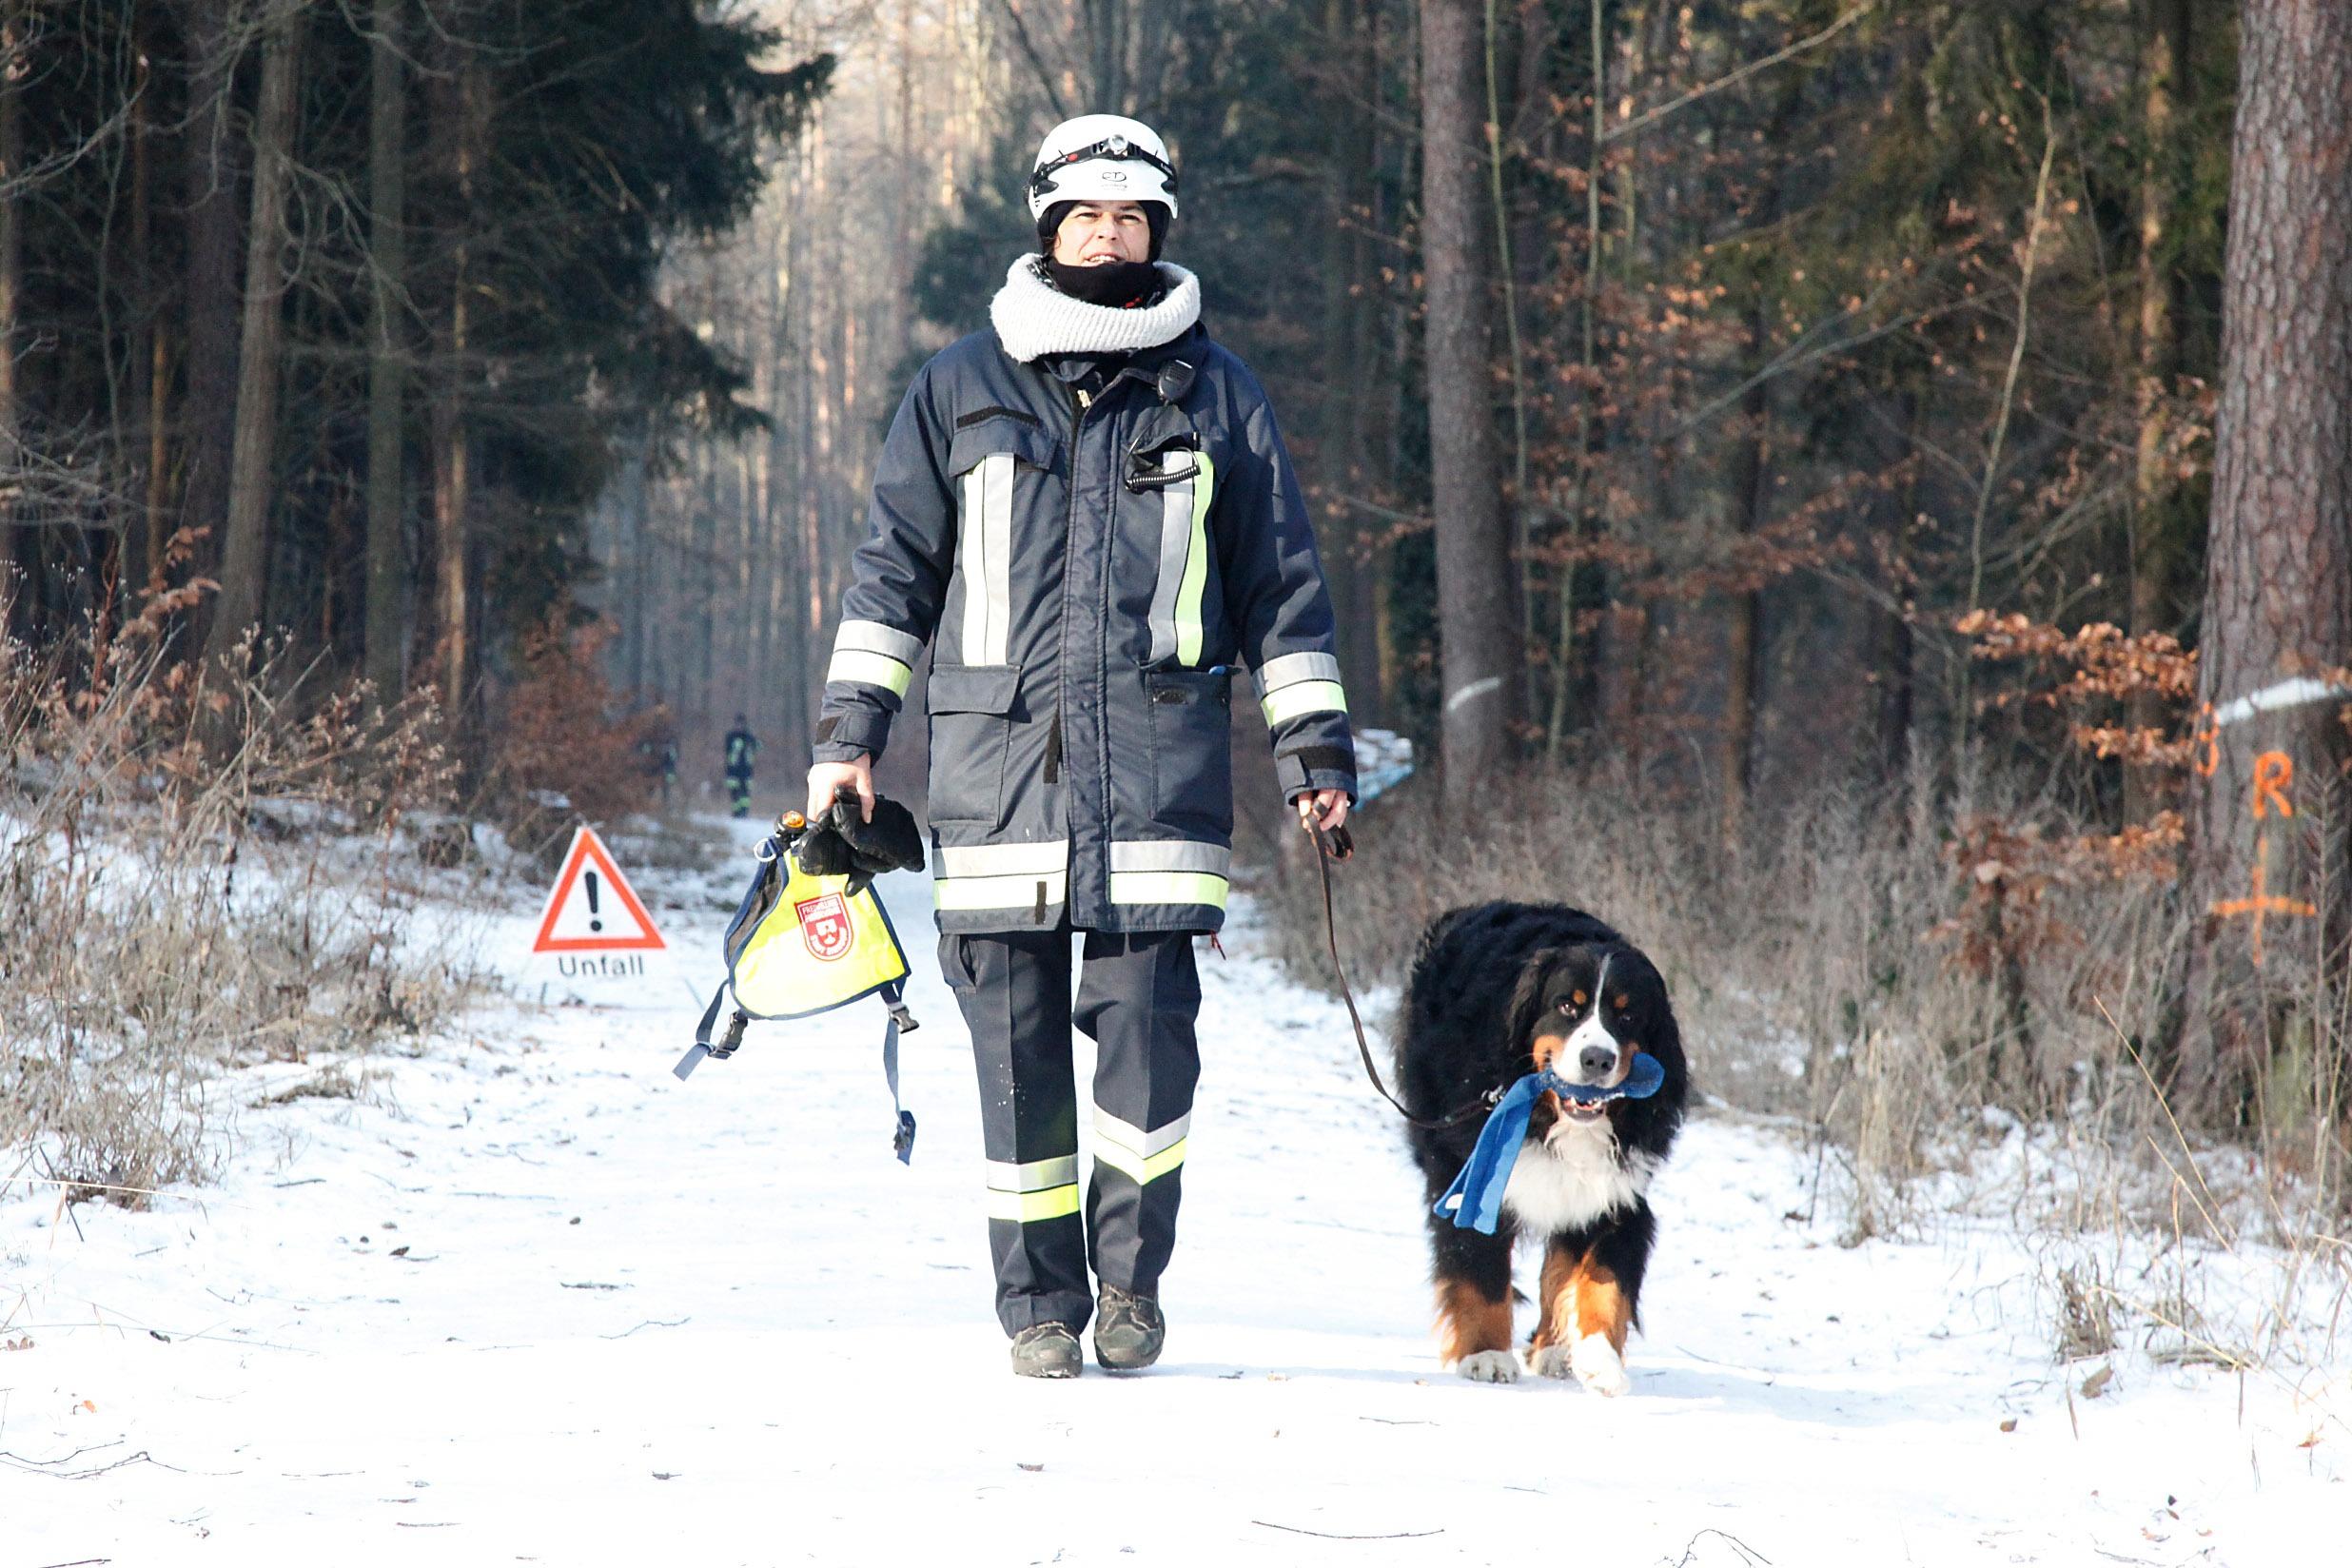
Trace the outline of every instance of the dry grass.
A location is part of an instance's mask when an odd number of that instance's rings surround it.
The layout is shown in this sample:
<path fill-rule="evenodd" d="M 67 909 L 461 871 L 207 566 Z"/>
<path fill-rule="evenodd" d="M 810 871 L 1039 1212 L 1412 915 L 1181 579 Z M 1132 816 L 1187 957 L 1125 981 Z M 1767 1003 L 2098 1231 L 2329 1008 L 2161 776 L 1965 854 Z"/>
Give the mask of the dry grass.
<path fill-rule="evenodd" d="M 460 933 L 421 933 L 411 922 L 421 892 L 408 812 L 442 801 L 451 779 L 430 710 L 415 704 L 371 714 L 363 691 L 317 692 L 260 648 L 206 676 L 164 658 L 165 632 L 188 598 L 163 593 L 106 648 L 79 651 L 78 667 L 0 644 L 0 1147 L 29 1145 L 50 1179 L 121 1199 L 206 1174 L 207 1084 L 227 1065 L 362 1050 L 431 1029 L 464 1000 L 474 981 Z"/>

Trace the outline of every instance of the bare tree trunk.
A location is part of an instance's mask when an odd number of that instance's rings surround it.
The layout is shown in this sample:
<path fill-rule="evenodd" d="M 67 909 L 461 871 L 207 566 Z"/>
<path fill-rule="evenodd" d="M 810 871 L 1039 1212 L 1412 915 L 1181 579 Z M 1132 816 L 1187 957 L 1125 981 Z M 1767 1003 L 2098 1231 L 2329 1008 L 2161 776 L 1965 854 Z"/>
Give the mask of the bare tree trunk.
<path fill-rule="evenodd" d="M 1736 850 L 1744 836 L 1752 783 L 1757 702 L 1762 681 L 1761 590 L 1744 585 L 1734 592 L 1727 609 L 1724 659 L 1726 686 L 1717 761 L 1721 842 L 1727 851 Z M 1753 538 L 1769 515 L 1772 486 L 1769 382 L 1759 379 L 1741 399 L 1742 423 L 1731 503 L 1734 544 Z M 1768 315 L 1760 287 L 1751 321 L 1753 340 L 1760 355 L 1768 341 Z"/>
<path fill-rule="evenodd" d="M 1878 537 L 1886 541 L 1881 582 L 1887 600 L 1878 613 L 1876 673 L 1878 677 L 1877 734 L 1880 779 L 1890 786 L 1900 782 L 1909 774 L 1913 746 L 1916 652 L 1911 602 L 1912 587 L 1904 541 L 1919 510 L 1918 470 L 1914 462 L 1902 488 L 1891 503 L 1874 502 L 1872 511 L 1878 519 Z M 1908 390 L 1897 394 L 1894 423 L 1899 438 L 1892 445 L 1893 461 L 1912 458 L 1919 406 L 1917 393 Z"/>
<path fill-rule="evenodd" d="M 187 41 L 189 109 L 185 138 L 186 188 L 186 363 L 184 400 L 187 422 L 182 524 L 209 531 L 208 556 L 222 547 L 225 535 L 236 431 L 240 295 L 238 270 L 240 166 L 230 122 L 236 58 L 228 25 L 232 0 L 182 0 L 184 33 Z"/>
<path fill-rule="evenodd" d="M 253 128 L 254 171 L 229 500 L 219 578 L 222 585 L 206 651 L 217 657 L 262 618 L 273 473 L 286 222 L 286 192 L 297 122 L 302 49 L 308 0 L 284 0 L 269 21 L 263 49 L 262 75 Z"/>
<path fill-rule="evenodd" d="M 21 415 L 17 371 L 17 320 L 20 309 L 22 265 L 21 202 L 13 197 L 0 197 L 0 486 L 10 488 L 24 466 L 18 445 Z M 24 159 L 19 76 L 19 52 L 27 47 L 21 0 L 0 0 L 0 185 L 21 176 Z M 10 630 L 19 573 L 13 500 L 0 487 L 0 639 L 4 642 Z"/>
<path fill-rule="evenodd" d="M 400 47 L 404 0 L 373 0 L 370 91 L 370 247 L 373 270 L 369 389 L 364 666 L 379 704 L 396 703 L 405 690 L 407 565 L 404 547 L 405 496 L 403 466 L 404 342 L 402 299 L 406 279 L 404 234 L 406 94 Z"/>
<path fill-rule="evenodd" d="M 2190 885 L 2201 921 L 2190 965 L 2180 1071 L 2190 1095 L 2226 1094 L 2262 1070 L 2277 1027 L 2308 1027 L 2310 996 L 2345 934 L 2348 872 L 2342 772 L 2352 752 L 2341 715 L 2349 695 L 2335 683 L 2352 652 L 2352 10 L 2325 0 L 2248 0 L 2244 10 L 2224 295 L 2222 373 L 2200 679 L 2210 766 L 2197 806 Z"/>
<path fill-rule="evenodd" d="M 131 316 L 126 363 L 125 413 L 117 460 L 132 490 L 143 495 L 143 503 L 124 513 L 117 557 L 126 590 L 134 593 L 147 578 L 156 547 L 152 477 L 148 472 L 158 411 L 151 367 L 161 325 L 154 287 L 152 199 L 153 161 L 151 26 L 146 0 L 130 0 L 130 36 L 136 61 L 127 135 L 130 169 L 128 291 Z"/>
<path fill-rule="evenodd" d="M 472 647 L 469 625 L 470 580 L 470 436 L 463 409 L 464 389 L 469 381 L 470 249 L 479 153 L 480 66 L 454 40 L 435 106 L 434 133 L 456 191 L 457 229 L 450 242 L 450 294 L 439 346 L 439 379 L 429 421 L 434 467 L 436 653 L 443 711 L 455 720 L 464 715 L 472 683 Z"/>
<path fill-rule="evenodd" d="M 1523 655 L 1508 524 L 1504 515 L 1493 400 L 1486 241 L 1493 228 L 1483 205 L 1482 13 L 1477 0 L 1425 0 L 1421 7 L 1423 171 L 1422 235 L 1427 303 L 1426 345 L 1433 501 L 1435 511 L 1442 681 L 1442 759 L 1447 797 L 1464 803 L 1484 788 L 1512 754 L 1510 723 L 1523 714 Z"/>
<path fill-rule="evenodd" d="M 1323 16 L 1326 46 L 1345 62 L 1334 74 L 1337 88 L 1326 105 L 1331 136 L 1325 166 L 1335 210 L 1323 227 L 1326 247 L 1323 262 L 1324 342 L 1331 346 L 1326 389 L 1319 407 L 1319 488 L 1377 499 L 1385 487 L 1373 477 L 1372 423 L 1379 405 L 1379 321 L 1380 279 L 1370 238 L 1379 152 L 1376 104 L 1378 58 L 1372 9 L 1325 0 Z M 1356 508 L 1343 504 L 1327 507 L 1319 521 L 1325 570 L 1339 619 L 1338 654 L 1352 719 L 1361 726 L 1380 723 L 1382 692 L 1377 640 L 1376 569 L 1368 554 L 1372 542 Z"/>
<path fill-rule="evenodd" d="M 2181 145 L 2176 130 L 2176 95 L 2185 83 L 2190 13 L 2189 0 L 2150 0 L 2143 50 L 2143 132 L 2145 137 L 2140 193 L 2138 426 L 2130 568 L 2130 627 L 2136 636 L 2172 629 L 2171 589 L 2185 547 L 2168 504 L 2176 488 L 2168 471 L 2168 387 L 2178 368 L 2178 279 L 2163 259 L 2174 226 Z M 2146 770 L 2131 768 L 2125 774 L 2127 820 L 2144 822 L 2166 804 L 2166 790 Z M 2162 702 L 2153 693 L 2140 692 L 2129 701 L 2128 722 L 2137 729 L 2159 729 L 2168 719 Z"/>

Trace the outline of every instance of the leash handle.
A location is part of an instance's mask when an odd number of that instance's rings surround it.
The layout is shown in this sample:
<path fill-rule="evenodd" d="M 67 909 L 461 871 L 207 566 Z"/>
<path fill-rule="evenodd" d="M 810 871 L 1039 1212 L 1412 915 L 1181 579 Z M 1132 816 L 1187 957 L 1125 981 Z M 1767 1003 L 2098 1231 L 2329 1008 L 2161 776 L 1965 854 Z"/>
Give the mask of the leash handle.
<path fill-rule="evenodd" d="M 1377 1069 L 1336 940 L 1336 918 L 1330 865 L 1353 857 L 1352 836 L 1343 826 L 1326 831 L 1307 816 L 1300 820 L 1316 841 L 1328 950 L 1364 1069 L 1373 1087 L 1410 1125 L 1428 1130 L 1442 1130 L 1489 1112 L 1499 1097 L 1499 1091 L 1491 1091 L 1435 1120 L 1419 1118 L 1388 1090 Z"/>

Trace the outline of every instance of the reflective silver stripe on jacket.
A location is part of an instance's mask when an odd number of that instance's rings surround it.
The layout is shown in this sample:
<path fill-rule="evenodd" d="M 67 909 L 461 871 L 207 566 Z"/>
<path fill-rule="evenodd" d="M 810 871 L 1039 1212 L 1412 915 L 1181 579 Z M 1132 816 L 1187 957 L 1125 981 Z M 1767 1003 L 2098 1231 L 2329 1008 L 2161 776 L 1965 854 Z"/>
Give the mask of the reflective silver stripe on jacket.
<path fill-rule="evenodd" d="M 826 677 L 828 683 L 838 681 L 859 682 L 883 688 L 901 697 L 906 695 L 913 662 L 921 655 L 921 639 L 878 622 L 847 618 L 839 626 Z"/>
<path fill-rule="evenodd" d="M 1015 458 L 1010 452 L 990 453 L 963 476 L 958 567 L 966 586 L 960 644 L 963 663 L 969 666 L 1007 664 L 1010 617 L 1009 576 L 1011 567 L 1012 497 Z"/>
<path fill-rule="evenodd" d="M 1114 904 L 1195 904 L 1225 908 L 1228 892 L 1231 851 L 1224 846 L 1202 841 L 1175 840 L 1113 840 L 1108 847 L 1110 901 Z"/>
<path fill-rule="evenodd" d="M 1269 728 L 1310 712 L 1347 712 L 1339 661 L 1331 655 L 1312 652 L 1284 655 L 1269 659 L 1255 675 L 1263 710 Z"/>
<path fill-rule="evenodd" d="M 940 910 L 990 910 L 1035 908 L 1041 900 L 1048 908 L 1067 901 L 1068 848 L 1067 839 L 940 848 L 936 858 L 935 905 Z"/>
<path fill-rule="evenodd" d="M 1093 1125 L 1097 1139 L 1095 1156 L 1097 1163 L 1118 1169 L 1142 1186 L 1180 1166 L 1184 1162 L 1191 1116 L 1188 1112 L 1153 1129 L 1142 1129 L 1098 1107 L 1094 1108 Z"/>
<path fill-rule="evenodd" d="M 1148 615 L 1149 662 L 1156 666 L 1171 661 L 1187 668 L 1200 663 L 1203 637 L 1202 609 L 1207 576 L 1206 515 L 1213 496 L 1213 465 L 1207 453 L 1179 448 L 1163 454 L 1163 473 L 1194 467 L 1194 476 L 1169 484 L 1160 492 L 1163 506 L 1158 578 Z"/>

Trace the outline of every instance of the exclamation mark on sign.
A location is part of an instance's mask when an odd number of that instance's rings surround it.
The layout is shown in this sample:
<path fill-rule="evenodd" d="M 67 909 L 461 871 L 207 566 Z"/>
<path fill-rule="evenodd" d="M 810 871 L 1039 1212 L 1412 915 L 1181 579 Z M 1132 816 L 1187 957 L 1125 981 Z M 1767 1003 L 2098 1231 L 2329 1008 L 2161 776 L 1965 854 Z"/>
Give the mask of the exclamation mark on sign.
<path fill-rule="evenodd" d="M 592 917 L 590 923 L 592 932 L 602 931 L 602 921 L 598 916 L 599 912 L 598 900 L 598 880 L 597 872 L 592 870 L 584 872 L 584 886 Z"/>

